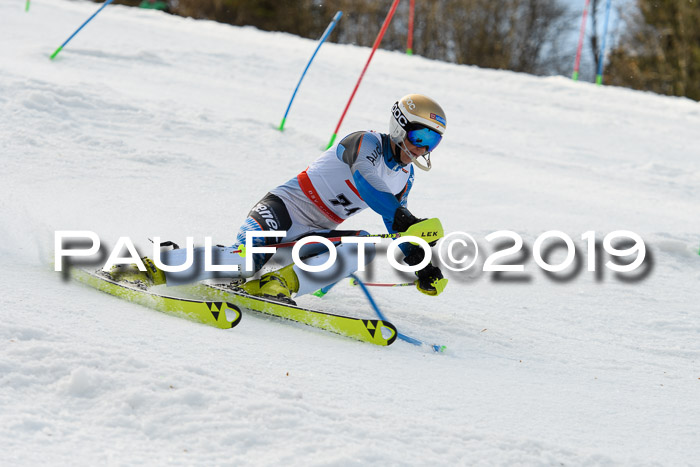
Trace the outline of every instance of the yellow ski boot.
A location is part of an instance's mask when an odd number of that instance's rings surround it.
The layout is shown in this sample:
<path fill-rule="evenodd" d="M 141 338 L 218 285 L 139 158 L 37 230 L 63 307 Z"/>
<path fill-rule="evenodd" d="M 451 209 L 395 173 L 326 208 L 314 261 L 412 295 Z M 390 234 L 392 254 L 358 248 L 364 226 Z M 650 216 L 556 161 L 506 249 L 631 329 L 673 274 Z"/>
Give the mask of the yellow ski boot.
<path fill-rule="evenodd" d="M 143 257 L 142 261 L 146 267 L 146 271 L 140 271 L 136 264 L 118 264 L 113 266 L 109 273 L 113 280 L 119 282 L 126 282 L 134 284 L 142 288 L 147 288 L 156 285 L 166 284 L 166 277 L 164 272 L 155 266 L 154 262 L 149 257 Z"/>
<path fill-rule="evenodd" d="M 253 280 L 245 283 L 241 287 L 245 292 L 251 295 L 265 297 L 292 303 L 291 294 L 297 292 L 299 289 L 298 277 L 293 269 L 293 263 L 276 271 L 264 274 L 259 280 Z"/>

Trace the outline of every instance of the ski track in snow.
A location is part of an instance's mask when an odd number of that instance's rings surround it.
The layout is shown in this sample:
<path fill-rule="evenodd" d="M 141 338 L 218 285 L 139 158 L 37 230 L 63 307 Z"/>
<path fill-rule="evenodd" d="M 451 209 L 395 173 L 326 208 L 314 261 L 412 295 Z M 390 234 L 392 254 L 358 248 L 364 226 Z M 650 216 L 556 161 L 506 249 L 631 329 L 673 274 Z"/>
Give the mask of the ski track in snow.
<path fill-rule="evenodd" d="M 178 464 L 183 465 L 411 465 L 693 465 L 700 456 L 700 287 L 700 192 L 700 103 L 584 83 L 441 63 L 378 50 L 338 136 L 359 129 L 386 131 L 392 101 L 409 92 L 426 93 L 445 106 L 449 127 L 430 174 L 418 173 L 409 206 L 419 216 L 439 216 L 448 231 L 469 231 L 489 253 L 485 235 L 504 228 L 518 232 L 529 246 L 548 229 L 567 232 L 585 256 L 585 231 L 631 230 L 644 237 L 654 264 L 646 279 L 628 284 L 606 270 L 600 282 L 585 267 L 571 280 L 560 284 L 547 278 L 529 257 L 525 264 L 529 282 L 497 283 L 489 273 L 450 273 L 447 291 L 435 299 L 405 288 L 372 290 L 380 307 L 403 333 L 449 347 L 444 356 L 400 342 L 383 349 L 276 319 L 246 314 L 237 329 L 224 331 L 172 318 L 62 280 L 50 267 L 55 230 L 93 230 L 110 246 L 121 236 L 130 236 L 145 253 L 151 250 L 146 237 L 159 236 L 182 242 L 187 235 L 229 244 L 250 207 L 271 188 L 295 175 L 322 152 L 370 49 L 328 43 L 321 49 L 294 103 L 284 133 L 275 130 L 315 42 L 280 33 L 270 33 L 110 5 L 51 62 L 47 56 L 96 9 L 95 3 L 43 0 L 26 13 L 20 4 L 0 3 L 0 145 L 1 267 L 0 322 L 0 453 L 4 465 Z M 325 298 L 302 297 L 299 304 L 339 313 L 373 316 L 361 292 L 344 281 Z M 343 226 L 383 232 L 382 220 L 367 211 Z M 379 281 L 403 280 L 380 258 L 365 276 Z"/>

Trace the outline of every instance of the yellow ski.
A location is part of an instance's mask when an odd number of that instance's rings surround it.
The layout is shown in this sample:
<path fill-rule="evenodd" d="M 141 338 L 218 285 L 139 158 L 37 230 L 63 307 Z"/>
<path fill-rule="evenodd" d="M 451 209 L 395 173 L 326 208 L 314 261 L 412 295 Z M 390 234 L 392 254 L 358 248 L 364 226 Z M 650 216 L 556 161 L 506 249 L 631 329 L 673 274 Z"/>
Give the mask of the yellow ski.
<path fill-rule="evenodd" d="M 213 326 L 218 328 L 227 329 L 235 327 L 241 321 L 241 309 L 234 304 L 221 301 L 194 300 L 163 295 L 156 293 L 127 282 L 116 282 L 100 270 L 94 272 L 78 268 L 71 268 L 71 277 L 89 286 L 122 299 L 145 306 L 170 315 Z"/>
<path fill-rule="evenodd" d="M 264 298 L 249 295 L 238 289 L 225 285 L 198 284 L 188 289 L 199 296 L 232 303 L 242 308 L 279 317 L 297 322 L 365 342 L 385 346 L 392 344 L 396 339 L 398 334 L 394 325 L 387 321 L 374 319 L 363 319 L 339 315 L 303 308 L 298 306 Z"/>

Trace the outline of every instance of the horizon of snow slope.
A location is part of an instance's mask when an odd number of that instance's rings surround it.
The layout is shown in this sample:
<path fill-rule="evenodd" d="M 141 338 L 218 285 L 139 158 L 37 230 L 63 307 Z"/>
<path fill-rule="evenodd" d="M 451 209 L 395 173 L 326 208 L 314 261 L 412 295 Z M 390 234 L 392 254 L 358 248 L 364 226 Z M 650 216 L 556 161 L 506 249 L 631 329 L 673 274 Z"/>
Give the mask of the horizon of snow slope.
<path fill-rule="evenodd" d="M 449 127 L 429 173 L 418 172 L 408 206 L 419 217 L 439 217 L 448 232 L 468 231 L 483 249 L 476 266 L 466 273 L 447 273 L 451 283 L 440 297 L 427 297 L 410 288 L 372 289 L 379 306 L 403 333 L 447 346 L 445 355 L 400 342 L 383 349 L 277 319 L 246 313 L 237 329 L 224 331 L 167 316 L 61 279 L 51 266 L 55 230 L 92 230 L 108 245 L 127 235 L 148 253 L 148 237 L 159 236 L 182 243 L 187 235 L 230 245 L 249 208 L 271 188 L 297 174 L 322 152 L 370 49 L 329 43 L 321 49 L 300 90 L 283 133 L 276 130 L 297 78 L 317 44 L 288 34 L 271 33 L 110 5 L 51 62 L 48 55 L 98 7 L 90 2 L 42 0 L 25 13 L 18 2 L 0 2 L 0 155 L 2 290 L 0 297 L 0 453 L 4 465 L 182 464 L 401 465 L 417 464 L 468 465 L 692 465 L 700 460 L 700 318 L 698 310 L 700 199 L 700 103 L 585 83 L 449 64 L 378 50 L 338 136 L 362 129 L 386 131 L 392 102 L 408 93 L 428 94 L 444 106 Z M 598 240 L 614 230 L 632 230 L 643 238 L 650 254 L 645 277 L 627 282 L 603 266 L 601 277 L 587 270 L 584 232 L 595 231 Z M 552 229 L 567 233 L 574 240 L 582 267 L 563 282 L 550 280 L 535 263 L 531 253 L 536 237 Z M 524 281 L 503 281 L 493 272 L 478 272 L 495 248 L 484 237 L 499 230 L 517 231 L 530 251 L 507 258 L 525 265 Z M 360 291 L 343 282 L 324 298 L 301 297 L 300 304 L 336 313 L 373 317 Z M 383 232 L 380 218 L 368 211 L 350 219 L 343 227 Z M 365 276 L 380 281 L 401 280 L 380 256 Z"/>

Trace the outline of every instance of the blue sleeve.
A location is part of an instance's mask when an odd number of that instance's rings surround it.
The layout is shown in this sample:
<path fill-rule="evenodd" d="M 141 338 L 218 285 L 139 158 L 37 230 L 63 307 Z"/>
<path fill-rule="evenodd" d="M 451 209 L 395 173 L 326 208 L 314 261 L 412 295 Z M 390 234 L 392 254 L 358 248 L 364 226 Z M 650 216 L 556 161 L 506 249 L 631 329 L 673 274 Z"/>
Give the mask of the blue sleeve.
<path fill-rule="evenodd" d="M 389 218 L 393 221 L 396 210 L 400 207 L 400 203 L 394 195 L 385 191 L 381 191 L 376 188 L 369 182 L 365 178 L 359 170 L 353 172 L 353 178 L 356 187 L 362 198 L 367 204 L 372 209 L 379 214 L 385 219 Z"/>
<path fill-rule="evenodd" d="M 354 180 L 357 188 L 364 201 L 376 212 L 380 214 L 389 233 L 397 233 L 392 227 L 396 210 L 401 206 L 406 207 L 408 195 L 411 189 L 414 180 L 413 167 L 411 166 L 411 173 L 409 178 L 403 191 L 400 195 L 395 196 L 387 192 L 379 191 L 366 181 L 360 172 L 356 171 L 353 175 Z M 406 257 L 417 247 L 408 243 L 404 243 L 398 246 Z M 400 197 L 400 201 L 396 198 Z"/>
<path fill-rule="evenodd" d="M 407 200 L 414 181 L 414 174 L 412 165 L 410 168 L 410 174 L 406 184 L 404 188 L 401 193 L 397 194 L 395 198 L 396 198 L 398 202 L 397 209 L 399 206 L 403 207 L 407 207 Z M 392 227 L 395 213 L 395 209 L 391 216 L 383 216 L 383 219 L 389 233 L 397 233 Z"/>
<path fill-rule="evenodd" d="M 414 177 L 413 166 L 410 166 L 410 175 L 403 192 L 396 197 L 400 197 L 399 205 L 403 207 L 407 207 L 407 201 L 409 193 L 412 187 L 414 181 Z M 416 248 L 416 246 L 406 243 L 399 245 L 399 247 L 406 257 L 408 255 Z M 396 231 L 392 228 L 393 224 L 393 220 L 394 214 L 390 218 L 382 217 L 388 232 L 391 233 L 396 233 Z"/>

